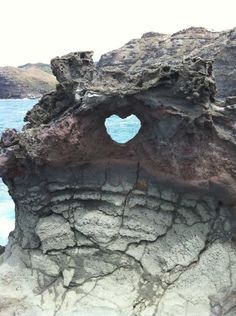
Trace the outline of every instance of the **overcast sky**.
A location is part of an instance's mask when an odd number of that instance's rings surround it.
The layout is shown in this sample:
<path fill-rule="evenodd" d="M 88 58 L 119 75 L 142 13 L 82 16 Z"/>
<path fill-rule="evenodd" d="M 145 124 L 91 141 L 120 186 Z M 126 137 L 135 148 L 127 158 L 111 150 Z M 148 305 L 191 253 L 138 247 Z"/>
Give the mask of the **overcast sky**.
<path fill-rule="evenodd" d="M 102 53 L 119 47 L 131 39 L 140 37 L 144 32 L 153 31 L 167 33 L 172 33 L 191 26 L 202 26 L 215 31 L 236 27 L 236 0 L 144 0 L 17 0 L 0 0 L 0 65 L 18 65 L 30 62 L 49 62 L 51 58 L 74 51 L 85 50 L 94 50 L 96 61 Z"/>

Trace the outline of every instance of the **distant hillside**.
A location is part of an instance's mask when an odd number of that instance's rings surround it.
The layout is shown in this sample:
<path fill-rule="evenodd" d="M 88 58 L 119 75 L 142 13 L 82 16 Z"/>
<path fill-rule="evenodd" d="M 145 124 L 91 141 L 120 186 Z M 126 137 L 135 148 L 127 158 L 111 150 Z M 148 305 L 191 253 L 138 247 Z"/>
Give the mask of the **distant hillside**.
<path fill-rule="evenodd" d="M 29 63 L 19 66 L 18 67 L 18 68 L 23 69 L 31 69 L 32 67 L 37 68 L 50 74 L 52 74 L 51 67 L 49 64 L 39 63 L 31 64 L 33 63 Z"/>
<path fill-rule="evenodd" d="M 0 99 L 11 98 L 36 98 L 40 97 L 44 94 L 54 89 L 56 84 L 56 80 L 51 71 L 50 65 L 41 63 L 31 64 L 30 63 L 17 67 L 13 67 L 9 66 L 5 67 L 0 67 Z"/>

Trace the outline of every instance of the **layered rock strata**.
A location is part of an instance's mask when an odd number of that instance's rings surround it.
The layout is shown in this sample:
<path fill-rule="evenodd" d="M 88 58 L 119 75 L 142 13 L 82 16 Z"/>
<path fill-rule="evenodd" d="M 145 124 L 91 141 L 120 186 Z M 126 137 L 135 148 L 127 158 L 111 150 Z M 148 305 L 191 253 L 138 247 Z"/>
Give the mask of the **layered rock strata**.
<path fill-rule="evenodd" d="M 229 100 L 223 105 L 215 100 L 216 88 L 212 73 L 212 62 L 198 58 L 188 58 L 181 62 L 147 65 L 140 71 L 129 73 L 116 66 L 111 69 L 93 64 L 91 51 L 66 55 L 52 60 L 52 70 L 60 83 L 55 92 L 45 96 L 26 116 L 27 123 L 21 133 L 9 129 L 3 134 L 1 142 L 0 174 L 7 185 L 16 206 L 16 228 L 10 235 L 4 256 L 4 262 L 0 267 L 0 315 L 15 315 L 146 316 L 159 316 L 200 315 L 205 316 L 236 315 L 235 293 L 236 289 L 236 219 L 236 127 L 235 123 L 236 113 Z M 115 113 L 123 118 L 134 113 L 143 124 L 136 137 L 123 145 L 115 143 L 106 132 L 104 120 Z"/>

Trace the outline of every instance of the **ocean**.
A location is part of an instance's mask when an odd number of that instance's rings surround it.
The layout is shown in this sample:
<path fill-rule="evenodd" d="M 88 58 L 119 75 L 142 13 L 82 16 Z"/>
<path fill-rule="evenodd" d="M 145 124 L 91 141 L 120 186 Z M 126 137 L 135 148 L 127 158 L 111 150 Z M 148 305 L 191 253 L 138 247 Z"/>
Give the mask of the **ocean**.
<path fill-rule="evenodd" d="M 0 100 L 0 135 L 5 128 L 14 128 L 20 131 L 24 124 L 23 119 L 27 111 L 32 108 L 32 107 L 38 100 L 20 99 L 14 100 Z M 14 229 L 15 216 L 14 207 L 14 203 L 8 193 L 8 189 L 3 183 L 0 178 L 0 245 L 5 245 L 7 242 L 8 235 L 10 231 Z"/>
<path fill-rule="evenodd" d="M 0 100 L 0 135 L 5 128 L 14 128 L 18 130 L 21 130 L 24 124 L 23 120 L 26 113 L 38 100 L 22 99 Z M 113 114 L 110 118 L 106 119 L 105 125 L 108 133 L 115 142 L 121 143 L 125 143 L 134 137 L 138 132 L 141 126 L 139 119 L 135 115 L 131 115 L 123 120 Z M 15 218 L 14 203 L 8 193 L 8 189 L 7 188 L 0 179 L 0 245 L 6 245 L 8 238 L 9 232 L 14 229 L 15 222 Z"/>

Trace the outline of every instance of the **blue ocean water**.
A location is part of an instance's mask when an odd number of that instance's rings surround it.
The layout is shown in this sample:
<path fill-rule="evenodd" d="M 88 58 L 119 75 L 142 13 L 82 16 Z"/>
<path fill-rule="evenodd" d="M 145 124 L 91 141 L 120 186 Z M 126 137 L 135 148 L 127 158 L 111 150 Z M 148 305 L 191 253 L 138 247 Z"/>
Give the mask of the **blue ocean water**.
<path fill-rule="evenodd" d="M 38 100 L 20 99 L 15 100 L 0 100 L 0 135 L 5 128 L 14 128 L 18 130 L 22 129 L 23 123 L 23 119 L 27 111 L 32 108 L 32 107 Z M 5 245 L 7 242 L 8 235 L 10 231 L 14 229 L 15 216 L 14 209 L 14 203 L 8 193 L 8 189 L 7 188 L 0 179 L 0 245 Z"/>
<path fill-rule="evenodd" d="M 112 139 L 118 143 L 122 144 L 127 142 L 133 138 L 138 133 L 140 128 L 141 128 L 141 123 L 139 119 L 134 115 L 133 114 L 123 119 L 116 115 L 113 115 L 106 119 L 105 124 L 106 129 L 108 134 L 110 135 Z"/>
<path fill-rule="evenodd" d="M 0 135 L 5 128 L 14 128 L 20 131 L 24 123 L 23 124 L 23 119 L 26 113 L 38 100 L 20 99 L 16 100 L 0 100 Z M 112 139 L 119 143 L 125 143 L 129 140 L 133 138 L 138 132 L 140 128 L 141 124 L 138 118 L 134 115 L 128 116 L 126 119 L 122 120 L 116 115 L 112 115 L 110 118 L 106 119 L 105 126 Z M 15 221 L 14 203 L 8 193 L 8 189 L 0 179 L 0 245 L 5 245 L 7 242 L 9 232 L 14 229 Z"/>

